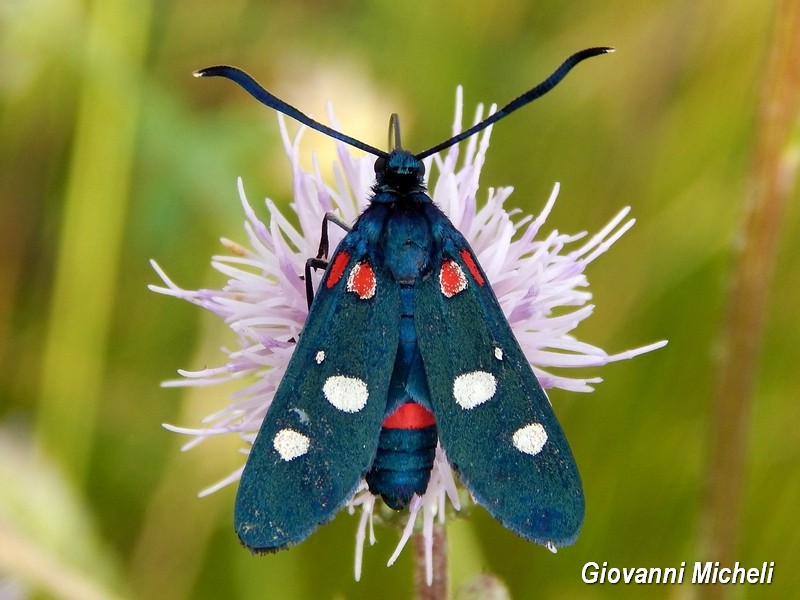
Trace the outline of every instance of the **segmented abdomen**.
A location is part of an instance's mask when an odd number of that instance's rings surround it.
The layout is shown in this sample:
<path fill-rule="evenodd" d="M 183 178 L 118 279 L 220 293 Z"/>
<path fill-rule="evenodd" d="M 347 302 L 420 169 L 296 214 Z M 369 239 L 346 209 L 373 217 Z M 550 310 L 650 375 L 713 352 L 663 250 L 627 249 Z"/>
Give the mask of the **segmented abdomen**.
<path fill-rule="evenodd" d="M 379 438 L 376 456 L 366 478 L 371 492 L 382 497 L 388 506 L 397 510 L 405 508 L 414 494 L 423 495 L 426 491 L 434 461 L 438 435 L 434 414 L 422 404 L 430 405 L 429 393 L 417 341 L 414 319 L 414 306 L 413 285 L 401 287 L 401 315 L 399 344 L 387 399 L 388 414 L 384 420 Z"/>
<path fill-rule="evenodd" d="M 426 491 L 433 465 L 438 437 L 435 421 L 432 413 L 415 402 L 407 402 L 385 420 L 380 435 L 376 457 L 370 470 L 365 477 L 372 493 L 381 496 L 386 504 L 396 510 L 405 509 L 414 494 L 421 495 Z"/>

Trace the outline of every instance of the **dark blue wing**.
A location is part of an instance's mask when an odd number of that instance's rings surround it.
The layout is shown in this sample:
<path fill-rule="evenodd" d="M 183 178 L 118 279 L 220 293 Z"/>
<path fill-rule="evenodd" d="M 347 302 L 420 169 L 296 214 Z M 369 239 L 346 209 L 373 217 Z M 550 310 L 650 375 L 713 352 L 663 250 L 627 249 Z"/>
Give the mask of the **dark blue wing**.
<path fill-rule="evenodd" d="M 434 214 L 434 229 L 442 240 L 442 251 L 435 257 L 433 274 L 418 284 L 415 299 L 415 319 L 419 346 L 424 364 L 441 441 L 450 462 L 476 500 L 505 526 L 523 537 L 544 545 L 560 546 L 574 542 L 582 524 L 584 513 L 584 498 L 579 474 L 567 441 L 548 400 L 515 338 L 484 273 L 466 241 L 443 216 L 437 222 Z"/>
<path fill-rule="evenodd" d="M 252 448 L 239 485 L 235 509 L 235 527 L 243 544 L 255 551 L 274 551 L 303 540 L 319 525 L 331 519 L 350 497 L 373 461 L 386 405 L 387 391 L 397 350 L 400 312 L 398 285 L 377 271 L 360 234 L 354 230 L 344 238 L 333 256 L 322 280 L 287 370 Z"/>

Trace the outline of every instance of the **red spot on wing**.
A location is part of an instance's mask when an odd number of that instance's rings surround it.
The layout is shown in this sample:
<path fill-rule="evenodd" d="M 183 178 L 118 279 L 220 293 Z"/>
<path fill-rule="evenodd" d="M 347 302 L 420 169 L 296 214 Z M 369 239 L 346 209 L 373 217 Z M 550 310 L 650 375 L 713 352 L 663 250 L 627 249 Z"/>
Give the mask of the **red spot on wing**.
<path fill-rule="evenodd" d="M 449 298 L 466 289 L 467 285 L 467 280 L 460 266 L 454 261 L 450 259 L 446 259 L 442 264 L 439 276 L 440 286 L 441 291 L 445 296 Z"/>
<path fill-rule="evenodd" d="M 347 290 L 356 294 L 359 298 L 364 300 L 372 298 L 375 294 L 377 286 L 375 274 L 368 261 L 364 261 L 354 266 L 348 278 L 347 285 Z"/>
<path fill-rule="evenodd" d="M 415 402 L 407 402 L 399 407 L 397 410 L 384 420 L 383 427 L 390 429 L 421 429 L 435 424 L 435 418 L 432 412 Z"/>
<path fill-rule="evenodd" d="M 335 256 L 332 262 L 333 263 L 329 271 L 328 277 L 325 285 L 329 289 L 336 285 L 339 282 L 343 275 L 348 262 L 350 258 L 350 254 L 348 252 L 342 251 Z"/>
<path fill-rule="evenodd" d="M 479 286 L 483 286 L 485 284 L 485 280 L 480 271 L 471 253 L 466 249 L 462 249 L 460 254 L 469 271 Z"/>

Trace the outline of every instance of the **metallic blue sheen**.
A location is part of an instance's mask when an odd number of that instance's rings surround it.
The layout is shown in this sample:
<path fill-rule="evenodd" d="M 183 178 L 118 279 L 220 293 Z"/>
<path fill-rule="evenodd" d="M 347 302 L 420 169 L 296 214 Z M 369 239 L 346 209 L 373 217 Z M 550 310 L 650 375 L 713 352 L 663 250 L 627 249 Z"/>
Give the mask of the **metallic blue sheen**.
<path fill-rule="evenodd" d="M 430 476 L 438 437 L 451 463 L 478 502 L 509 529 L 534 542 L 558 546 L 572 543 L 580 530 L 585 508 L 580 478 L 568 444 L 549 403 L 516 340 L 488 283 L 479 285 L 463 259 L 462 251 L 475 255 L 464 238 L 425 193 L 413 155 L 396 149 L 380 167 L 373 200 L 332 255 L 349 253 L 348 270 L 366 260 L 373 268 L 377 283 L 375 296 L 365 300 L 346 290 L 346 274 L 331 289 L 324 284 L 331 270 L 329 265 L 310 310 L 305 327 L 248 459 L 236 499 L 235 525 L 243 544 L 256 551 L 272 551 L 300 541 L 341 509 L 365 475 L 371 490 L 393 508 L 405 508 L 414 493 L 423 493 Z M 365 409 L 347 415 L 331 406 L 321 393 L 327 377 L 333 374 L 359 377 L 370 390 Z M 491 373 L 498 385 L 492 400 L 469 411 L 459 406 L 452 395 L 456 376 L 475 371 Z M 407 401 L 414 401 L 433 411 L 437 425 L 423 430 L 382 429 L 382 421 Z M 288 427 L 310 438 L 308 454 L 284 462 L 272 446 L 275 434 Z M 511 443 L 513 432 L 533 422 L 543 425 L 549 440 L 535 457 L 519 451 Z M 451 298 L 442 293 L 438 272 L 445 261 L 455 261 L 467 277 L 467 288 Z M 320 349 L 326 353 L 321 365 L 314 359 Z M 297 417 L 298 409 L 309 418 L 303 423 Z M 496 348 L 502 349 L 502 360 L 496 359 Z"/>

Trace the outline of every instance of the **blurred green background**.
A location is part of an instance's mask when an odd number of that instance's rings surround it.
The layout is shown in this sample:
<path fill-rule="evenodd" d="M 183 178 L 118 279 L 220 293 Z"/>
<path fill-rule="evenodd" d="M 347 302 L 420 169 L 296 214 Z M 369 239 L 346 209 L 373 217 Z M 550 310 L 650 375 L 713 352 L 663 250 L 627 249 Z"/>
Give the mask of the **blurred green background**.
<path fill-rule="evenodd" d="M 587 495 L 587 519 L 578 544 L 555 555 L 517 538 L 479 510 L 449 527 L 451 572 L 455 586 L 478 572 L 491 571 L 506 581 L 514 598 L 693 598 L 703 590 L 689 587 L 587 586 L 579 571 L 590 560 L 617 566 L 672 566 L 705 559 L 703 502 L 707 483 L 709 413 L 731 269 L 757 130 L 756 115 L 774 16 L 773 2 L 715 1 L 502 2 L 290 1 L 253 2 L 2 0 L 0 9 L 0 592 L 6 598 L 407 598 L 412 593 L 410 552 L 386 569 L 398 533 L 379 528 L 377 546 L 366 549 L 362 582 L 352 581 L 354 517 L 342 515 L 295 549 L 272 556 L 254 557 L 240 546 L 231 527 L 235 485 L 200 500 L 195 494 L 242 464 L 238 438 L 214 439 L 185 454 L 178 450 L 187 439 L 160 428 L 163 422 L 189 426 L 225 405 L 232 388 L 161 389 L 177 368 L 198 369 L 224 361 L 218 347 L 235 342 L 222 323 L 198 308 L 147 291 L 157 280 L 147 261 L 154 257 L 181 286 L 218 287 L 225 282 L 208 264 L 221 236 L 245 242 L 235 177 L 242 175 L 251 203 L 265 215 L 260 199 L 268 195 L 284 207 L 290 198 L 291 173 L 281 147 L 275 115 L 230 84 L 192 79 L 193 69 L 228 62 L 246 69 L 282 98 L 317 116 L 331 100 L 343 131 L 383 148 L 389 112 L 402 114 L 406 147 L 425 149 L 449 135 L 456 84 L 464 84 L 467 116 L 478 102 L 507 101 L 543 78 L 572 51 L 595 45 L 614 45 L 618 53 L 582 64 L 555 91 L 495 128 L 481 185 L 514 185 L 510 206 L 533 212 L 541 209 L 555 180 L 563 189 L 547 228 L 595 231 L 630 203 L 638 225 L 588 270 L 597 311 L 576 333 L 611 353 L 667 338 L 669 347 L 634 360 L 586 372 L 606 379 L 592 395 L 550 394 L 582 471 Z M 775 584 L 733 589 L 739 598 L 782 598 L 800 587 L 800 435 L 800 379 L 796 376 L 800 339 L 800 223 L 795 191 L 784 216 L 749 427 L 740 545 L 735 558 L 750 566 L 775 561 Z M 329 141 L 306 134 L 300 154 L 331 153 Z"/>

